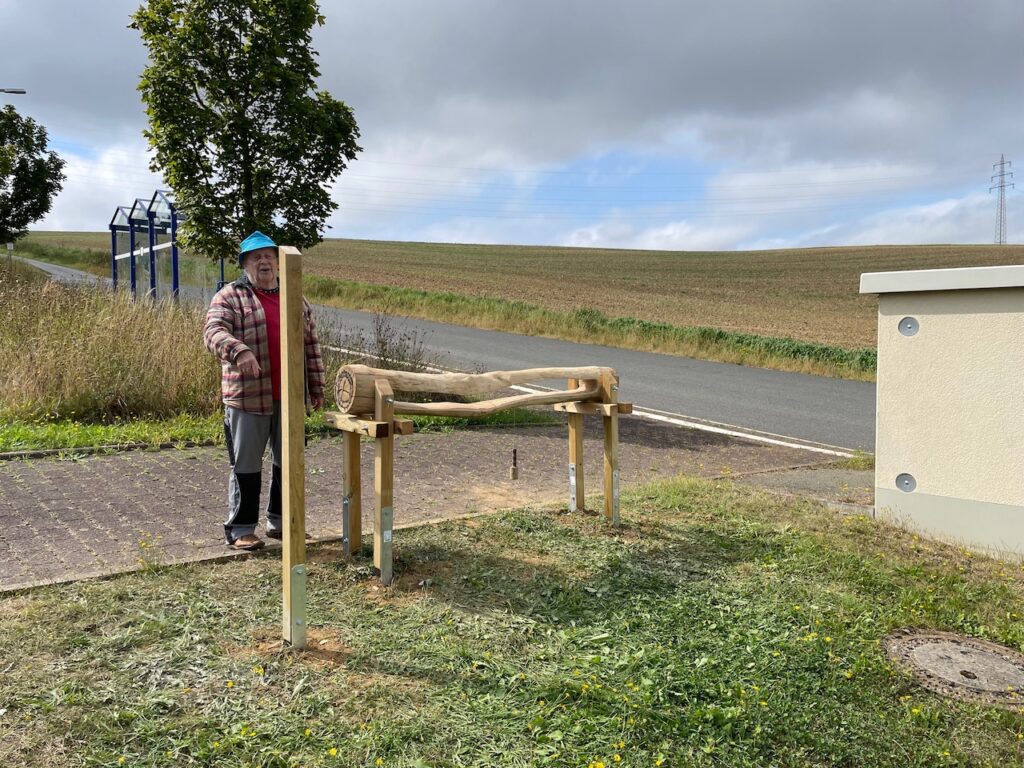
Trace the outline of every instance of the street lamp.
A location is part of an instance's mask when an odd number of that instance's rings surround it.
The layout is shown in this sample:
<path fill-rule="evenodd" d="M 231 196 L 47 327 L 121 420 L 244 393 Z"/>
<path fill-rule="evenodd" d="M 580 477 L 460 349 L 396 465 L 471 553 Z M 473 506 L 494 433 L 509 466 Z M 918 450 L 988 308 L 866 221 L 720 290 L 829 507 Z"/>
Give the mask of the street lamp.
<path fill-rule="evenodd" d="M 0 88 L 0 93 L 13 94 L 26 94 L 26 90 L 21 88 Z"/>

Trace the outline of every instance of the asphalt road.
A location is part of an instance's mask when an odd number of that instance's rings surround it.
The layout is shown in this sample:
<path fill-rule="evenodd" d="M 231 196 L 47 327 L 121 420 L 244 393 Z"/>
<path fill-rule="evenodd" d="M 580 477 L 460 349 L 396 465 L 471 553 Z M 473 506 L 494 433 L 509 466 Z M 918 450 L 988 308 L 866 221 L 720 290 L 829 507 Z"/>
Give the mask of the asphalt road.
<path fill-rule="evenodd" d="M 673 356 L 470 328 L 414 319 L 395 318 L 396 325 L 419 335 L 444 368 L 494 370 L 536 367 L 598 365 L 614 367 L 620 378 L 620 399 L 638 407 L 755 432 L 790 437 L 819 444 L 874 452 L 875 384 L 784 372 Z M 372 328 L 373 314 L 319 307 L 318 316 L 339 323 L 344 330 Z"/>
<path fill-rule="evenodd" d="M 768 370 L 680 357 L 498 332 L 397 317 L 394 322 L 406 331 L 417 334 L 443 367 L 466 370 L 492 370 L 555 366 L 600 365 L 614 367 L 620 377 L 620 399 L 640 408 L 691 421 L 705 422 L 748 433 L 779 436 L 820 445 L 873 452 L 875 427 L 875 384 Z M 372 330 L 373 314 L 319 307 L 315 310 L 322 324 L 339 324 L 342 334 L 357 329 Z M 80 279 L 84 273 L 35 261 L 30 262 L 61 279 Z"/>

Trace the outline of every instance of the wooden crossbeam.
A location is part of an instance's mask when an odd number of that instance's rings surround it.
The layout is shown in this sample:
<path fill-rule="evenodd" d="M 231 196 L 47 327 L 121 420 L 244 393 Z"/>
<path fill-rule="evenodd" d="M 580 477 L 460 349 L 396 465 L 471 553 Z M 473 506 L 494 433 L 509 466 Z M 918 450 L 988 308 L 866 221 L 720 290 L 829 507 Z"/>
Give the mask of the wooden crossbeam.
<path fill-rule="evenodd" d="M 355 433 L 373 438 L 389 436 L 389 424 L 369 419 L 363 419 L 350 414 L 335 412 L 324 412 L 323 416 L 325 425 L 346 432 Z M 394 419 L 390 426 L 390 433 L 398 435 L 408 435 L 414 433 L 414 422 L 406 419 Z"/>
<path fill-rule="evenodd" d="M 559 403 L 552 406 L 555 411 L 571 414 L 604 415 L 610 415 L 614 412 L 620 415 L 631 414 L 633 410 L 633 403 L 604 403 L 582 402 L 574 402 L 572 403 Z"/>

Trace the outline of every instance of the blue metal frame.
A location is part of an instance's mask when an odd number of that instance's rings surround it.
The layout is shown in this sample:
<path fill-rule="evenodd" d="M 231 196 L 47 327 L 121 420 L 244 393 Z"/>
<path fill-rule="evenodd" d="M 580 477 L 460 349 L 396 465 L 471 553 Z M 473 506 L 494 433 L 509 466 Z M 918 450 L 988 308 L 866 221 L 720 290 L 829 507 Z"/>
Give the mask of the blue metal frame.
<path fill-rule="evenodd" d="M 137 229 L 141 229 L 144 222 L 147 234 L 149 262 L 149 281 L 150 285 L 147 295 L 155 300 L 157 291 L 156 280 L 155 235 L 154 226 L 147 201 L 137 198 L 131 208 L 129 214 L 130 237 L 132 254 L 133 284 L 133 295 L 136 295 L 135 264 L 135 234 Z"/>
<path fill-rule="evenodd" d="M 179 255 L 177 241 L 178 209 L 170 195 L 170 192 L 158 189 L 154 191 L 148 206 L 150 229 L 155 231 L 151 234 L 151 239 L 155 239 L 155 233 L 160 232 L 165 234 L 169 232 L 171 237 L 171 267 L 172 295 L 177 301 L 180 286 L 179 275 Z M 162 213 L 166 218 L 156 219 L 158 213 Z"/>
<path fill-rule="evenodd" d="M 171 192 L 164 190 L 155 190 L 149 201 L 137 197 L 131 208 L 118 205 L 108 227 L 111 232 L 111 256 L 112 278 L 115 289 L 118 283 L 117 248 L 117 232 L 127 232 L 129 236 L 131 289 L 133 297 L 137 297 L 136 254 L 136 234 L 145 224 L 148 240 L 150 283 L 148 295 L 157 298 L 156 238 L 158 234 L 171 234 L 171 267 L 172 295 L 177 301 L 180 290 L 179 263 L 180 252 L 177 243 L 178 225 L 188 218 L 176 205 Z M 221 280 L 218 288 L 224 284 L 224 264 L 221 258 L 220 274 Z"/>
<path fill-rule="evenodd" d="M 116 291 L 118 284 L 118 274 L 116 254 L 117 236 L 117 232 L 112 224 L 109 226 L 111 237 L 111 255 L 112 283 L 113 289 Z"/>
<path fill-rule="evenodd" d="M 112 281 L 115 290 L 118 284 L 117 249 L 117 232 L 128 232 L 131 239 L 130 210 L 123 206 L 118 206 L 115 210 L 108 227 L 111 233 L 111 247 Z M 132 293 L 135 294 L 135 269 L 134 256 L 132 256 L 130 273 Z"/>

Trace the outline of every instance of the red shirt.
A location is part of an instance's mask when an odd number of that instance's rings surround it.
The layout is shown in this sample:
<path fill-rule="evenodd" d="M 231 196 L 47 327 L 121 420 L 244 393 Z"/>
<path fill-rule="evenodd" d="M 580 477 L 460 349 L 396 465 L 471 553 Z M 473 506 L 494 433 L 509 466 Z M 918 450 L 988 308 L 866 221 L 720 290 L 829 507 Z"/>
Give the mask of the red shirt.
<path fill-rule="evenodd" d="M 267 292 L 257 288 L 255 293 L 266 315 L 266 327 L 271 371 L 272 391 L 272 399 L 278 402 L 281 398 L 281 356 L 280 333 L 280 295 L 277 291 Z"/>

